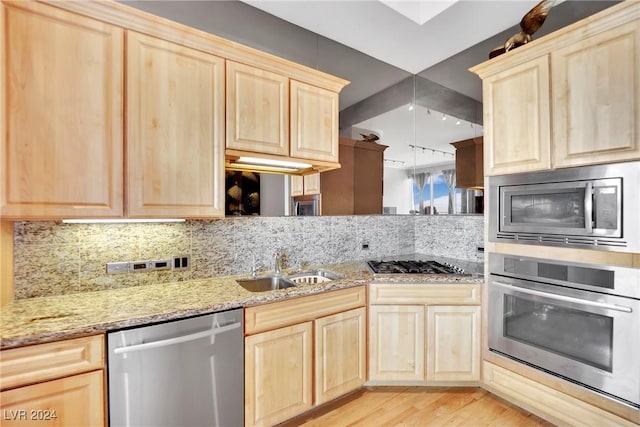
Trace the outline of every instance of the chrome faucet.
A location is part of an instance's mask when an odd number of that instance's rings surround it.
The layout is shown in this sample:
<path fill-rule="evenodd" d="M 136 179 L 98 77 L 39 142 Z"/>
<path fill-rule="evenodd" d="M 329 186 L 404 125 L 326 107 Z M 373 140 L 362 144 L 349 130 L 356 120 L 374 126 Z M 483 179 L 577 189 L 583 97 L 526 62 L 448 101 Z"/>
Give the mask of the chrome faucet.
<path fill-rule="evenodd" d="M 274 255 L 275 259 L 274 260 L 274 272 L 276 276 L 282 275 L 281 274 L 283 264 L 283 260 L 284 254 L 279 250 L 277 250 Z"/>
<path fill-rule="evenodd" d="M 258 274 L 258 271 L 261 266 L 257 264 L 256 264 L 254 252 L 250 251 L 252 263 L 251 264 L 251 276 L 252 278 L 256 278 Z"/>

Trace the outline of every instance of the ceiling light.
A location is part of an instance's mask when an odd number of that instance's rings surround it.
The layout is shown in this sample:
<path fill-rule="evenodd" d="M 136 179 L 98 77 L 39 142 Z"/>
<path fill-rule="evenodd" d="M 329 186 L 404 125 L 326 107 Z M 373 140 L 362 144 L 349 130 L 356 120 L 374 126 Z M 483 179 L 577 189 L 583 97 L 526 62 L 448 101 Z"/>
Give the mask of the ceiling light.
<path fill-rule="evenodd" d="M 240 156 L 236 161 L 236 163 L 251 164 L 255 165 L 268 166 L 283 168 L 304 169 L 310 168 L 313 166 L 311 164 L 307 163 L 288 161 L 263 158 L 259 158 Z"/>
<path fill-rule="evenodd" d="M 459 119 L 458 119 L 455 124 L 458 125 L 462 124 L 461 123 L 461 120 Z"/>
<path fill-rule="evenodd" d="M 101 223 L 106 224 L 129 223 L 154 223 L 177 222 L 185 222 L 185 219 L 171 218 L 143 218 L 139 219 L 131 218 L 108 219 L 104 218 L 97 218 L 93 219 L 63 219 L 61 223 L 78 224 L 84 224 Z"/>
<path fill-rule="evenodd" d="M 413 104 L 409 104 L 408 110 L 411 111 L 415 110 L 414 109 L 414 105 Z"/>
<path fill-rule="evenodd" d="M 443 114 L 441 120 L 444 121 L 446 120 L 446 116 L 447 115 Z"/>

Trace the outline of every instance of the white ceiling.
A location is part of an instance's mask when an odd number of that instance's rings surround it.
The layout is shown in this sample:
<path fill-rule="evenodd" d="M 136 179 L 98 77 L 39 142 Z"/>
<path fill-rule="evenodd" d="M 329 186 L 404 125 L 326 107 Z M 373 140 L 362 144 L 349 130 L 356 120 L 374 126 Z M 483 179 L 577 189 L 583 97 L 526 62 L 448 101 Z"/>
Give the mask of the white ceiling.
<path fill-rule="evenodd" d="M 289 22 L 333 40 L 411 73 L 416 74 L 518 23 L 524 14 L 538 2 L 530 0 L 410 0 L 406 1 L 386 0 L 310 0 L 306 1 L 276 0 L 243 0 L 244 2 Z"/>
<path fill-rule="evenodd" d="M 380 137 L 379 143 L 388 146 L 384 153 L 385 167 L 405 169 L 407 168 L 420 167 L 454 161 L 455 150 L 450 143 L 459 141 L 482 135 L 482 126 L 464 121 L 459 121 L 455 118 L 420 106 L 410 109 L 408 104 L 373 118 L 360 123 L 357 127 L 372 131 Z M 411 148 L 411 145 L 428 149 Z M 442 120 L 443 115 L 447 120 Z"/>

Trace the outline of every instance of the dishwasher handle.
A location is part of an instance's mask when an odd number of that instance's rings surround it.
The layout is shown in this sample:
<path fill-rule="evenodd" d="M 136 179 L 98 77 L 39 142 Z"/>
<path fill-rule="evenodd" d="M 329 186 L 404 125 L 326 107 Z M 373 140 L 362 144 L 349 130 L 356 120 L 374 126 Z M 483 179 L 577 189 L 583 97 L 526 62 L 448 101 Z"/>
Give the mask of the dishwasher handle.
<path fill-rule="evenodd" d="M 121 354 L 138 351 L 162 347 L 195 340 L 209 336 L 213 338 L 217 335 L 240 327 L 242 323 L 234 323 L 200 332 L 168 339 L 133 345 L 130 346 L 118 347 L 112 351 L 116 354 Z"/>

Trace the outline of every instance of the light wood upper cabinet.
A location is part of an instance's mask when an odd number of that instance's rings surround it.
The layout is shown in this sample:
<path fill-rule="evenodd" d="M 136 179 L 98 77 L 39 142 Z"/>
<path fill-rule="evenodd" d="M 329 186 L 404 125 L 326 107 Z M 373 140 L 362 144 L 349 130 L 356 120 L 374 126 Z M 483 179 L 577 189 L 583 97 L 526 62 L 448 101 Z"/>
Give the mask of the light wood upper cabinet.
<path fill-rule="evenodd" d="M 640 159 L 640 3 L 628 1 L 619 4 L 470 69 L 483 79 L 485 176 L 634 160 Z"/>
<path fill-rule="evenodd" d="M 105 23 L 35 2 L 13 2 L 0 5 L 2 34 L 0 38 L 2 58 L 0 73 L 0 125 L 2 129 L 0 157 L 0 215 L 4 218 L 27 218 L 118 217 L 123 215 L 123 86 L 124 54 L 123 30 Z"/>
<path fill-rule="evenodd" d="M 426 378 L 430 381 L 480 381 L 480 306 L 428 306 L 427 311 L 427 363 Z"/>
<path fill-rule="evenodd" d="M 304 186 L 304 195 L 311 195 L 320 194 L 321 190 L 320 185 L 320 173 L 314 173 L 316 174 L 311 174 L 303 176 Z"/>
<path fill-rule="evenodd" d="M 366 309 L 363 307 L 321 318 L 314 321 L 315 339 L 315 405 L 321 404 L 359 388 L 363 385 L 366 379 Z"/>
<path fill-rule="evenodd" d="M 290 192 L 291 196 L 299 196 L 304 195 L 304 181 L 303 176 L 299 176 L 293 175 L 291 176 L 290 177 Z"/>
<path fill-rule="evenodd" d="M 425 310 L 424 306 L 412 305 L 400 306 L 371 305 L 369 309 L 369 381 L 425 381 L 425 345 L 424 322 Z"/>
<path fill-rule="evenodd" d="M 227 60 L 226 95 L 227 126 L 226 137 L 226 148 L 231 149 L 285 156 L 289 156 L 289 81 L 287 77 L 253 67 Z"/>
<path fill-rule="evenodd" d="M 640 158 L 640 21 L 635 21 L 612 29 L 606 32 L 551 52 L 551 76 L 553 100 L 554 167 L 562 167 L 595 163 L 623 161 Z"/>
<path fill-rule="evenodd" d="M 483 80 L 484 128 L 484 138 L 491 142 L 484 144 L 485 175 L 495 175 L 518 172 L 525 172 L 550 168 L 550 138 L 549 69 L 548 58 L 545 56 L 498 73 Z"/>
<path fill-rule="evenodd" d="M 309 195 L 313 195 L 320 194 L 320 173 L 315 173 L 302 176 L 293 175 L 290 177 L 291 187 L 291 196 Z"/>
<path fill-rule="evenodd" d="M 127 103 L 128 217 L 209 217 L 224 216 L 224 59 L 170 42 L 129 31 L 127 39 Z"/>
<path fill-rule="evenodd" d="M 339 141 L 338 136 L 339 98 L 338 93 L 293 80 L 291 80 L 291 115 L 290 119 L 291 131 L 291 157 L 331 162 L 338 162 L 338 155 Z"/>
<path fill-rule="evenodd" d="M 245 426 L 271 426 L 312 408 L 312 322 L 305 322 L 297 325 L 260 333 L 245 338 Z"/>

